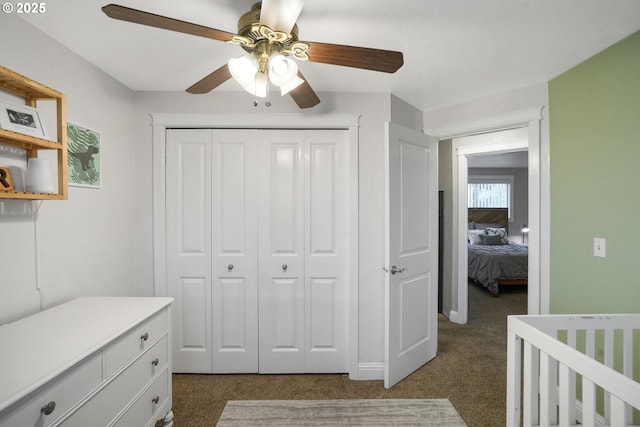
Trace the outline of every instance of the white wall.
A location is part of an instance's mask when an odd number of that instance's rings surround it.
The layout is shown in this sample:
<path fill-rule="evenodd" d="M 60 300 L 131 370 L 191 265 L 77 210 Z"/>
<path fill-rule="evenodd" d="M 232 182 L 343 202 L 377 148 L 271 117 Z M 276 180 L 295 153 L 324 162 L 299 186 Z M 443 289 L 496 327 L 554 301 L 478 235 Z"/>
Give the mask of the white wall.
<path fill-rule="evenodd" d="M 66 94 L 68 120 L 101 132 L 102 189 L 70 187 L 68 201 L 44 201 L 40 207 L 36 226 L 39 243 L 36 248 L 32 210 L 39 202 L 8 200 L 0 201 L 0 235 L 4 246 L 0 264 L 0 325 L 40 310 L 40 296 L 36 289 L 35 252 L 40 252 L 39 280 L 42 293 L 42 304 L 45 309 L 81 295 L 133 295 L 135 291 L 134 212 L 135 176 L 132 92 L 102 72 L 15 15 L 0 14 L 0 25 L 3 41 L 0 45 L 0 61 L 3 66 Z M 50 134 L 55 132 L 55 115 L 45 105 L 42 110 Z M 19 98 L 10 97 L 0 91 L 0 98 L 8 102 L 23 103 Z M 9 160 L 0 156 L 0 164 Z"/>

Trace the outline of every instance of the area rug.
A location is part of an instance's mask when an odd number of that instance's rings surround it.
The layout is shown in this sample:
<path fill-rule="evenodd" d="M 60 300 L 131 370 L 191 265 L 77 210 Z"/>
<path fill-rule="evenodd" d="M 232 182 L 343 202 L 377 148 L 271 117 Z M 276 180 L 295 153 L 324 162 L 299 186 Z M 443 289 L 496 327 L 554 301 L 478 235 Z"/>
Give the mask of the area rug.
<path fill-rule="evenodd" d="M 228 427 L 295 426 L 299 427 L 316 426 L 364 426 L 368 427 L 385 426 L 463 427 L 467 426 L 448 399 L 355 399 L 353 400 L 274 400 L 228 401 L 218 422 L 217 427 Z"/>

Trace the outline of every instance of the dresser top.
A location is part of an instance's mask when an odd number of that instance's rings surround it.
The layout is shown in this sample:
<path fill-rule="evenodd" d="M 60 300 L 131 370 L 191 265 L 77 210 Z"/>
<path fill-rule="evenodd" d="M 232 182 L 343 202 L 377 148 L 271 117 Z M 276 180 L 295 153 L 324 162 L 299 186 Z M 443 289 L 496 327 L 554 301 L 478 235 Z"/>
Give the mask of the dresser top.
<path fill-rule="evenodd" d="M 0 411 L 1 411 L 63 372 L 97 351 L 130 329 L 172 303 L 172 298 L 136 297 L 83 297 L 0 327 Z"/>

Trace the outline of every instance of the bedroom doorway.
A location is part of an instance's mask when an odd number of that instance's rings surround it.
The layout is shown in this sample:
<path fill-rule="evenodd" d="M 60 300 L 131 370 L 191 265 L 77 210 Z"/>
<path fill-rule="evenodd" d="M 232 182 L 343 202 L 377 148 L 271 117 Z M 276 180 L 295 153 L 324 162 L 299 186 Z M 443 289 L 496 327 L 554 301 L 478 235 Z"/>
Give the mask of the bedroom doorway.
<path fill-rule="evenodd" d="M 519 126 L 511 129 L 489 132 L 452 139 L 457 155 L 457 168 L 455 188 L 457 195 L 455 196 L 457 219 L 454 224 L 454 244 L 457 248 L 457 267 L 455 284 L 457 288 L 458 304 L 457 319 L 451 319 L 460 323 L 466 323 L 468 318 L 468 289 L 469 283 L 468 272 L 467 231 L 468 226 L 467 205 L 468 196 L 467 191 L 469 180 L 469 165 L 477 165 L 491 157 L 496 160 L 500 154 L 503 161 L 518 156 L 517 153 L 528 151 L 531 137 L 528 126 Z M 511 218 L 510 224 L 516 235 L 516 239 L 522 239 L 522 226 L 536 220 L 530 216 L 531 209 L 539 209 L 540 201 L 535 199 L 537 191 L 529 191 L 531 184 L 537 182 L 537 177 L 531 174 L 531 164 L 535 165 L 539 160 L 532 156 L 527 156 L 527 206 L 526 221 Z M 534 280 L 529 283 L 529 290 L 534 296 L 538 294 L 538 282 Z M 530 272 L 539 263 L 534 252 L 528 262 Z M 531 312 L 532 302 L 528 302 L 529 312 Z"/>
<path fill-rule="evenodd" d="M 468 245 L 467 278 L 470 287 L 477 287 L 481 294 L 498 297 L 506 292 L 522 293 L 526 301 L 528 258 L 527 254 L 528 214 L 528 150 L 491 152 L 467 155 L 468 171 L 467 189 L 468 235 L 463 237 Z M 470 289 L 468 298 L 470 310 L 473 303 Z M 526 139 L 526 134 L 520 137 L 517 133 L 513 136 Z"/>

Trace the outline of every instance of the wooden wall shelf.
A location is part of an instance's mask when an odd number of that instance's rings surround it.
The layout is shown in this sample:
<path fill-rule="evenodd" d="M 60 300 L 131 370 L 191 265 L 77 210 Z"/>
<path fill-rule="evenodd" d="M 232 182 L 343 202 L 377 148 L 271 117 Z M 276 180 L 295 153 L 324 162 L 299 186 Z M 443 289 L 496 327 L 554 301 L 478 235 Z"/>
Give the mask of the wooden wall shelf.
<path fill-rule="evenodd" d="M 8 69 L 0 66 L 0 90 L 22 97 L 26 105 L 36 108 L 38 100 L 52 100 L 56 102 L 56 127 L 57 137 L 55 142 L 3 129 L 0 129 L 0 143 L 27 150 L 27 158 L 37 157 L 39 149 L 49 149 L 57 151 L 57 173 L 58 194 L 22 192 L 0 192 L 0 199 L 62 200 L 68 199 L 67 174 L 67 143 L 66 100 L 64 94 L 59 92 Z"/>

